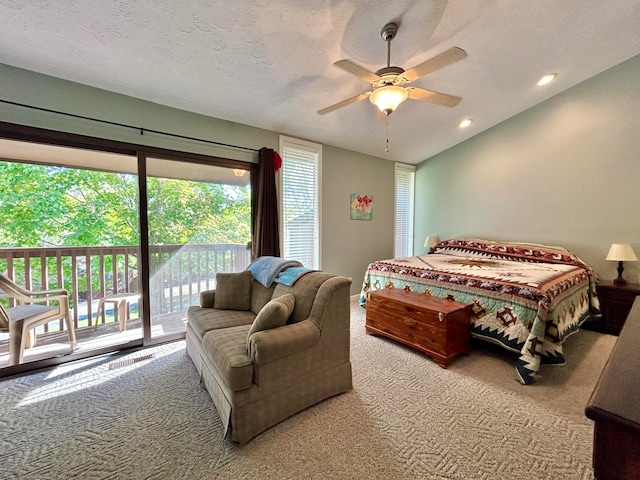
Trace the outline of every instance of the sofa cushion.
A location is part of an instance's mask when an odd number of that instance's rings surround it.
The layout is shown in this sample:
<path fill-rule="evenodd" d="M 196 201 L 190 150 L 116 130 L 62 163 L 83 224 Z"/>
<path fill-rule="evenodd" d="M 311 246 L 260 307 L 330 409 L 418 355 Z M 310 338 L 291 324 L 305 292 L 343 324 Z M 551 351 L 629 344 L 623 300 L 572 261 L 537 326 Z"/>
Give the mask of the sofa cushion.
<path fill-rule="evenodd" d="M 188 322 L 198 337 L 202 338 L 207 331 L 242 325 L 251 325 L 255 318 L 255 314 L 250 311 L 217 310 L 212 308 L 205 308 L 194 306 L 190 306 L 187 312 Z"/>
<path fill-rule="evenodd" d="M 274 289 L 276 284 L 274 282 L 270 287 L 266 287 L 257 281 L 258 280 L 252 279 L 251 302 L 251 311 L 258 314 L 262 309 L 272 298 Z"/>
<path fill-rule="evenodd" d="M 293 312 L 289 319 L 288 323 L 295 323 L 307 319 L 309 316 L 316 297 L 317 291 L 323 283 L 334 275 L 322 272 L 310 272 L 297 280 L 293 286 L 288 286 L 281 284 L 276 284 L 273 294 L 273 299 L 290 293 L 296 297 L 296 301 Z"/>
<path fill-rule="evenodd" d="M 214 302 L 214 308 L 218 309 L 246 311 L 251 309 L 251 299 L 252 273 L 247 271 L 236 273 L 218 273 L 216 276 L 216 290 Z"/>
<path fill-rule="evenodd" d="M 295 297 L 291 294 L 286 294 L 268 302 L 257 315 L 247 335 L 247 345 L 251 335 L 259 331 L 275 328 L 286 325 L 287 321 L 293 310 L 295 303 Z"/>
<path fill-rule="evenodd" d="M 205 333 L 202 342 L 202 347 L 206 354 L 206 361 L 210 362 L 231 391 L 237 391 L 249 388 L 252 384 L 253 372 L 253 364 L 248 354 L 246 343 L 247 332 L 250 327 L 247 325 L 215 330 Z"/>
<path fill-rule="evenodd" d="M 215 297 L 215 290 L 205 290 L 200 292 L 200 305 L 201 307 L 212 308 L 214 307 Z"/>

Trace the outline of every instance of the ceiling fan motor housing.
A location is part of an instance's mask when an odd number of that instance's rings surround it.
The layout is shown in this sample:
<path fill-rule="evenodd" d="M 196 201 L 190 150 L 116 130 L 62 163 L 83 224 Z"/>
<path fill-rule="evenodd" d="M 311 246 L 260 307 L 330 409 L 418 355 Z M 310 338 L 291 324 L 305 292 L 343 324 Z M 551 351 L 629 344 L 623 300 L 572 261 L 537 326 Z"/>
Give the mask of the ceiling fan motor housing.
<path fill-rule="evenodd" d="M 402 86 L 405 82 L 398 82 L 398 78 L 405 70 L 400 67 L 391 66 L 385 67 L 374 72 L 381 78 L 372 83 L 372 88 L 378 88 L 382 86 L 391 85 L 395 85 Z"/>

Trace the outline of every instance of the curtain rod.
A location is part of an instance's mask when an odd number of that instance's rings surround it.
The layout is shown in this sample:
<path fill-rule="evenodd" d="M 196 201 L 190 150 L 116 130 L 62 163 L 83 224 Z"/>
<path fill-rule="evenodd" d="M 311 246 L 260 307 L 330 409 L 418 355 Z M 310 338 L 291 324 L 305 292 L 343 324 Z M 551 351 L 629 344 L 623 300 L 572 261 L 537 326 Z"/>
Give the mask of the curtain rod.
<path fill-rule="evenodd" d="M 139 131 L 140 135 L 144 135 L 144 132 L 154 133 L 171 137 L 202 142 L 215 145 L 254 152 L 258 152 L 260 150 L 252 148 L 240 146 L 204 139 L 166 132 L 115 122 L 64 112 L 15 102 L 7 100 L 0 99 L 1 103 L 12 105 L 65 116 L 116 126 L 133 129 Z"/>

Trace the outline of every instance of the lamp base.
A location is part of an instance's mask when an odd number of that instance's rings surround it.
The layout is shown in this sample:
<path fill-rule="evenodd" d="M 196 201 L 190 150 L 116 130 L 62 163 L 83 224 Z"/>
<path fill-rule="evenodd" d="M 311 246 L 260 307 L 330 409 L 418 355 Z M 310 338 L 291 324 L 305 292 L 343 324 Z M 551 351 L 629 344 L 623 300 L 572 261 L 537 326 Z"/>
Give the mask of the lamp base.
<path fill-rule="evenodd" d="M 624 268 L 623 265 L 623 261 L 619 261 L 617 269 L 618 275 L 618 276 L 614 281 L 614 285 L 619 286 L 621 286 L 626 285 L 626 281 L 622 276 Z"/>

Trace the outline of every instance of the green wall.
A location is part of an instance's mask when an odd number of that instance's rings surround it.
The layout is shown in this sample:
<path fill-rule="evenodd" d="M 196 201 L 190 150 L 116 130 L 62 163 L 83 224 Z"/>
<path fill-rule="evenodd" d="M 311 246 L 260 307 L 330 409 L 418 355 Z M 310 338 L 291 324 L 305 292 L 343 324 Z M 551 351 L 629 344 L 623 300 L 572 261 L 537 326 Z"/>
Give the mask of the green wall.
<path fill-rule="evenodd" d="M 416 173 L 416 253 L 424 252 L 423 242 L 427 235 L 438 235 L 441 239 L 459 236 L 500 240 L 527 241 L 565 246 L 590 264 L 604 280 L 617 277 L 616 263 L 604 260 L 611 243 L 629 242 L 640 253 L 640 54 L 480 134 L 421 163 Z M 625 264 L 625 276 L 628 281 L 638 282 L 638 262 Z"/>
<path fill-rule="evenodd" d="M 188 112 L 40 74 L 0 64 L 0 98 L 11 101 L 88 117 L 229 144 L 258 149 L 262 147 L 278 149 L 278 133 Z M 150 133 L 141 134 L 136 130 L 57 115 L 0 103 L 0 120 L 13 123 L 145 145 L 248 161 L 256 161 L 257 155 L 245 151 L 212 146 L 205 143 L 178 139 Z"/>
<path fill-rule="evenodd" d="M 332 147 L 326 146 L 323 150 L 322 209 L 322 261 L 324 269 L 330 271 L 349 271 L 353 280 L 351 294 L 359 293 L 362 283 L 364 271 L 369 263 L 378 259 L 393 257 L 394 211 L 394 162 Z M 373 196 L 373 220 L 350 220 L 350 193 L 365 194 Z"/>
<path fill-rule="evenodd" d="M 374 259 L 391 257 L 393 250 L 393 162 L 325 145 L 323 149 L 322 180 L 322 269 L 353 278 L 352 294 L 359 293 L 365 268 Z M 0 98 L 10 101 L 162 131 L 257 149 L 267 147 L 278 150 L 279 133 L 195 114 L 21 69 L 0 64 Z M 13 123 L 134 143 L 255 162 L 256 154 L 185 140 L 180 140 L 149 133 L 142 135 L 133 130 L 45 113 L 0 103 L 0 121 Z M 366 193 L 374 196 L 374 219 L 370 221 L 353 221 L 349 219 L 349 193 Z"/>

